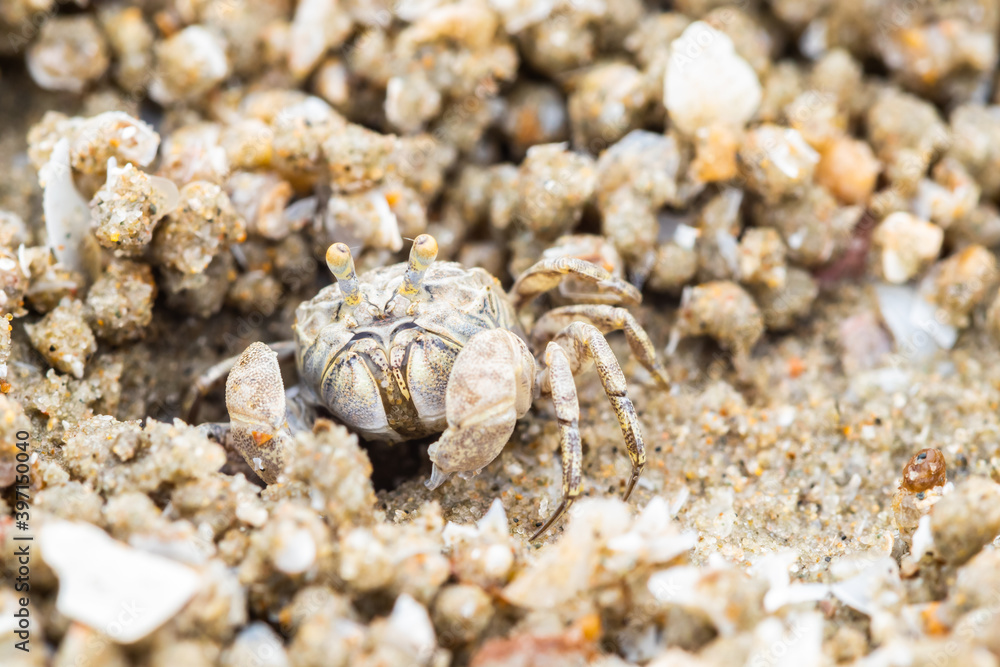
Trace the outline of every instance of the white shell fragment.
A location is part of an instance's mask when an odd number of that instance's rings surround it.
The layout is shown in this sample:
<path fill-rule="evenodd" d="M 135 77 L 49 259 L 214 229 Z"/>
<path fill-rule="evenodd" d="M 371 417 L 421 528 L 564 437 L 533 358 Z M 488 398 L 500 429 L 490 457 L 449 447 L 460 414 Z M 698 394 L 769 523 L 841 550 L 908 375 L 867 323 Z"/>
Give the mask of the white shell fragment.
<path fill-rule="evenodd" d="M 84 267 L 81 252 L 81 244 L 89 229 L 90 213 L 89 203 L 78 192 L 73 180 L 69 157 L 69 141 L 64 138 L 59 140 L 53 149 L 49 162 L 44 165 L 39 174 L 43 192 L 43 211 L 45 219 L 48 246 L 53 250 L 58 261 L 71 270 L 82 271 Z"/>
<path fill-rule="evenodd" d="M 747 123 L 756 111 L 761 101 L 762 89 L 756 74 L 750 65 L 736 53 L 733 43 L 728 36 L 700 20 L 689 25 L 679 38 L 671 44 L 670 57 L 664 84 L 664 103 L 672 123 L 684 133 L 693 134 L 700 128 L 718 124 L 741 127 Z"/>
<path fill-rule="evenodd" d="M 146 637 L 177 613 L 191 598 L 199 587 L 200 577 L 194 570 L 171 560 L 129 547 L 110 538 L 103 530 L 88 524 L 54 520 L 45 523 L 38 536 L 43 559 L 55 572 L 59 580 L 59 590 L 56 605 L 61 614 L 102 632 L 118 643 L 129 644 Z"/>
<path fill-rule="evenodd" d="M 907 285 L 892 285 L 880 283 L 874 286 L 881 317 L 893 336 L 898 353 L 908 359 L 917 360 L 926 358 L 935 352 L 938 348 L 951 349 L 957 340 L 958 330 L 938 315 L 936 308 L 922 297 L 917 288 Z"/>
<path fill-rule="evenodd" d="M 388 634 L 398 646 L 419 659 L 425 660 L 432 655 L 436 647 L 436 637 L 434 629 L 426 609 L 410 595 L 403 593 L 397 597 L 392 611 L 387 620 L 389 632 Z"/>

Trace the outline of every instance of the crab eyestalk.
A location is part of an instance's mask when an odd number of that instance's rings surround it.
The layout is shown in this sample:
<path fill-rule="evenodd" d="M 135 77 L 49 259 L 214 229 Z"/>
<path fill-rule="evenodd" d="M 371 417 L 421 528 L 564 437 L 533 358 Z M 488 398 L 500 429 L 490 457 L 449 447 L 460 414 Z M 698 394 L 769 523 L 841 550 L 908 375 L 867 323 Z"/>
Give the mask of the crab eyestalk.
<path fill-rule="evenodd" d="M 326 255 L 326 261 L 330 270 L 337 280 L 344 298 L 344 302 L 350 306 L 355 306 L 361 303 L 362 297 L 358 280 L 356 275 L 354 262 L 349 247 L 343 243 L 334 243 L 328 249 Z"/>
<path fill-rule="evenodd" d="M 402 283 L 396 292 L 401 295 L 412 296 L 419 292 L 421 282 L 427 270 L 437 257 L 438 247 L 436 240 L 428 234 L 421 234 L 414 241 L 410 252 L 407 266 Z"/>

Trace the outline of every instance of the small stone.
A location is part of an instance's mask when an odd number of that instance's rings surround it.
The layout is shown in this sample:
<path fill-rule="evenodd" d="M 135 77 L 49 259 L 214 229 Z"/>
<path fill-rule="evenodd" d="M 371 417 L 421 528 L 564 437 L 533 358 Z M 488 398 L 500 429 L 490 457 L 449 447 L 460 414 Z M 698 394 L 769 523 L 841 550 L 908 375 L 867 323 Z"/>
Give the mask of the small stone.
<path fill-rule="evenodd" d="M 1000 279 L 995 255 L 983 246 L 971 245 L 935 265 L 929 272 L 925 280 L 921 285 L 921 290 L 928 300 L 942 309 L 946 322 L 955 327 L 964 328 L 969 325 L 971 313 L 987 296 L 995 287 Z"/>
<path fill-rule="evenodd" d="M 783 285 L 779 287 L 759 286 L 751 290 L 763 315 L 764 323 L 768 330 L 777 331 L 785 331 L 792 330 L 800 320 L 808 316 L 819 293 L 818 284 L 810 273 L 797 267 L 788 267 Z"/>
<path fill-rule="evenodd" d="M 630 131 L 640 126 L 648 101 L 647 84 L 641 73 L 629 64 L 613 62 L 594 66 L 582 75 L 568 101 L 568 109 L 574 146 L 595 153 L 616 142 Z"/>
<path fill-rule="evenodd" d="M 845 319 L 838 327 L 838 342 L 842 350 L 841 361 L 847 373 L 852 376 L 864 371 L 877 368 L 892 351 L 892 340 L 888 333 L 881 325 L 876 315 L 869 310 Z"/>
<path fill-rule="evenodd" d="M 14 212 L 8 211 L 0 210 L 0 246 L 8 248 L 16 248 L 22 244 L 31 245 L 32 234 L 25 224 L 24 220 Z"/>
<path fill-rule="evenodd" d="M 148 265 L 129 261 L 115 261 L 110 264 L 105 272 L 91 287 L 87 295 L 88 321 L 97 337 L 116 345 L 142 338 L 146 328 L 152 320 L 154 302 L 157 292 L 151 269 Z"/>
<path fill-rule="evenodd" d="M 433 653 L 436 647 L 436 638 L 433 624 L 425 607 L 405 592 L 398 596 L 386 623 L 387 637 L 395 643 L 402 644 L 413 656 L 425 659 Z"/>
<path fill-rule="evenodd" d="M 494 615 L 491 596 L 477 586 L 466 584 L 454 584 L 442 589 L 435 600 L 433 612 L 434 623 L 443 646 L 453 646 L 474 641 L 485 629 Z"/>
<path fill-rule="evenodd" d="M 730 281 L 714 281 L 685 289 L 681 301 L 681 305 L 668 348 L 668 353 L 672 353 L 680 339 L 687 336 L 708 335 L 740 357 L 745 357 L 763 334 L 765 329 L 763 315 L 751 296 L 742 287 Z"/>
<path fill-rule="evenodd" d="M 757 127 L 747 132 L 738 153 L 742 172 L 748 187 L 762 196 L 766 202 L 775 202 L 784 197 L 798 193 L 804 186 L 812 181 L 814 171 L 820 155 L 805 141 L 797 130 L 769 124 Z"/>
<path fill-rule="evenodd" d="M 695 158 L 690 165 L 690 173 L 696 181 L 706 183 L 721 182 L 736 178 L 739 174 L 738 151 L 742 137 L 740 131 L 724 124 L 715 124 L 711 126 L 699 128 L 695 135 Z"/>
<path fill-rule="evenodd" d="M 827 264 L 841 256 L 851 244 L 855 228 L 865 209 L 859 206 L 839 206 L 834 197 L 824 188 L 816 185 L 809 185 L 801 196 L 783 200 L 775 205 L 769 205 L 765 202 L 755 202 L 752 208 L 752 218 L 758 226 L 776 228 L 781 234 L 787 248 L 787 256 L 790 261 L 808 268 L 817 268 Z"/>
<path fill-rule="evenodd" d="M 584 206 L 594 192 L 597 182 L 597 171 L 595 163 L 590 157 L 567 150 L 566 144 L 548 144 L 531 147 L 520 167 L 517 188 L 518 199 L 515 210 L 515 218 L 541 238 L 555 238 L 572 228 L 580 219 Z"/>
<path fill-rule="evenodd" d="M 336 0 L 304 0 L 297 4 L 290 28 L 288 56 L 288 67 L 294 78 L 301 79 L 307 76 L 327 51 L 341 43 L 350 34 L 353 22 L 350 13 Z"/>
<path fill-rule="evenodd" d="M 597 197 L 599 203 L 609 195 L 626 186 L 636 195 L 648 200 L 650 207 L 657 209 L 668 204 L 680 205 L 678 180 L 681 176 L 682 158 L 680 141 L 671 134 L 665 135 L 642 130 L 633 130 L 601 154 L 597 162 Z"/>
<path fill-rule="evenodd" d="M 64 373 L 69 373 L 78 379 L 82 378 L 87 360 L 98 348 L 92 331 L 86 321 L 84 304 L 78 300 L 64 299 L 59 305 L 36 324 L 24 326 L 32 345 L 51 366 Z"/>
<path fill-rule="evenodd" d="M 914 206 L 915 214 L 930 220 L 944 229 L 949 229 L 953 224 L 970 216 L 980 201 L 980 186 L 969 174 L 961 163 L 950 157 L 945 157 L 936 164 L 932 171 L 933 180 L 923 179 L 918 183 Z"/>
<path fill-rule="evenodd" d="M 164 138 L 158 174 L 182 186 L 198 181 L 204 181 L 219 185 L 223 184 L 230 170 L 227 148 L 222 145 L 222 129 L 218 123 L 206 122 L 196 122 L 179 128 Z M 252 140 L 256 143 L 250 148 L 239 142 L 246 137 L 232 138 L 233 134 L 239 135 L 241 128 L 231 129 L 229 140 L 238 145 L 229 147 L 239 158 L 256 166 L 261 162 L 266 163 L 269 156 L 269 134 L 256 135 Z"/>
<path fill-rule="evenodd" d="M 772 289 L 784 287 L 786 277 L 785 246 L 777 230 L 766 228 L 751 228 L 746 231 L 739 243 L 738 252 L 738 274 L 740 281 L 746 284 L 757 284 Z"/>
<path fill-rule="evenodd" d="M 698 256 L 697 251 L 673 241 L 660 245 L 657 249 L 653 265 L 650 272 L 647 284 L 650 289 L 675 294 L 680 293 L 681 289 L 693 279 L 698 269 Z"/>
<path fill-rule="evenodd" d="M 377 188 L 373 188 L 359 192 L 334 194 L 327 202 L 325 215 L 323 220 L 324 242 L 342 242 L 352 246 L 396 252 L 402 249 L 403 243 L 398 219 L 393 212 L 383 191 Z"/>
<path fill-rule="evenodd" d="M 70 144 L 70 160 L 74 169 L 85 174 L 103 174 L 107 169 L 109 159 L 114 158 L 122 164 L 131 162 L 141 167 L 147 166 L 155 159 L 160 143 L 160 137 L 150 124 L 121 111 L 108 111 L 86 119 L 72 119 L 78 122 L 76 131 L 72 133 Z"/>
<path fill-rule="evenodd" d="M 508 108 L 501 120 L 501 128 L 511 145 L 515 155 L 522 156 L 531 146 L 565 141 L 569 136 L 569 122 L 565 98 L 556 86 L 525 81 L 514 85 L 507 97 Z"/>
<path fill-rule="evenodd" d="M 739 128 L 744 126 L 755 113 L 761 101 L 762 91 L 757 75 L 749 64 L 736 53 L 732 40 L 725 34 L 698 20 L 687 27 L 681 36 L 672 43 L 664 86 L 664 104 L 673 125 L 686 134 L 693 135 L 701 128 L 720 123 Z"/>
<path fill-rule="evenodd" d="M 150 97 L 160 104 L 167 105 L 182 101 L 197 99 L 209 91 L 228 76 L 230 69 L 224 42 L 220 37 L 201 25 L 191 25 L 155 45 L 156 67 L 154 77 L 149 89 Z"/>
<path fill-rule="evenodd" d="M 115 79 L 125 91 L 140 91 L 148 84 L 152 66 L 152 49 L 155 39 L 152 28 L 146 23 L 141 8 L 115 5 L 104 5 L 99 8 L 98 17 L 115 57 L 113 72 Z"/>
<path fill-rule="evenodd" d="M 74 667 L 78 665 L 100 665 L 104 667 L 127 667 L 129 663 L 125 650 L 114 642 L 112 638 L 100 632 L 93 630 L 85 625 L 75 622 L 70 625 L 57 650 L 52 663 L 52 667 Z"/>
<path fill-rule="evenodd" d="M 821 156 L 816 168 L 815 179 L 817 183 L 827 188 L 833 195 L 846 204 L 866 204 L 874 191 L 881 166 L 867 142 L 844 136 L 835 139 L 820 150 Z"/>
<path fill-rule="evenodd" d="M 204 272 L 213 258 L 231 244 L 243 241 L 246 233 L 244 220 L 236 211 L 227 195 L 218 185 L 202 181 L 193 181 L 180 189 L 178 207 L 157 227 L 153 242 L 153 254 L 157 261 L 184 274 L 196 274 Z"/>
<path fill-rule="evenodd" d="M 261 270 L 253 270 L 239 275 L 231 285 L 226 296 L 226 303 L 230 306 L 245 314 L 258 313 L 268 316 L 274 313 L 281 303 L 282 290 L 281 283 L 273 276 Z"/>
<path fill-rule="evenodd" d="M 43 88 L 50 90 L 60 90 L 80 93 L 92 82 L 100 78 L 108 67 L 109 59 L 107 44 L 93 17 L 83 14 L 74 16 L 49 16 L 43 23 L 38 37 L 29 48 L 26 59 L 28 70 L 35 82 Z"/>
<path fill-rule="evenodd" d="M 231 175 L 226 185 L 227 192 L 235 210 L 246 222 L 248 232 L 273 240 L 282 240 L 293 230 L 284 216 L 284 212 L 294 192 L 290 184 L 273 173 L 238 171 Z"/>
<path fill-rule="evenodd" d="M 882 275 L 889 283 L 900 284 L 905 283 L 927 267 L 939 256 L 944 238 L 944 232 L 940 227 L 906 212 L 898 211 L 890 215 L 878 225 L 873 235 L 873 241 L 880 254 Z"/>
<path fill-rule="evenodd" d="M 1000 106 L 969 103 L 958 107 L 951 113 L 950 122 L 953 140 L 948 154 L 959 160 L 969 171 L 980 185 L 985 196 L 994 200 L 1000 192 Z"/>
<path fill-rule="evenodd" d="M 107 180 L 91 201 L 91 225 L 98 242 L 104 247 L 115 250 L 118 255 L 134 256 L 144 251 L 153 238 L 153 231 L 158 221 L 177 206 L 179 195 L 177 187 L 169 180 L 148 175 L 128 163 L 119 168 L 114 157 L 108 160 Z"/>
<path fill-rule="evenodd" d="M 353 525 L 368 525 L 374 520 L 376 499 L 371 481 L 371 464 L 357 437 L 341 425 L 336 425 L 326 420 L 317 420 L 311 432 L 297 434 L 286 453 L 282 477 L 286 482 L 307 484 L 312 505 L 321 507 L 325 518 L 332 527 L 337 528 Z"/>
<path fill-rule="evenodd" d="M 950 565 L 963 565 L 1000 534 L 1000 486 L 987 477 L 972 476 L 956 486 L 955 490 L 935 505 L 931 518 L 931 527 L 936 548 L 941 557 Z"/>
<path fill-rule="evenodd" d="M 895 524 L 900 532 L 900 536 L 907 544 L 911 542 L 923 516 L 929 514 L 936 503 L 942 499 L 945 485 L 947 481 L 945 458 L 940 450 L 927 448 L 915 454 L 904 467 L 902 478 L 894 495 L 892 504 Z M 923 553 L 913 554 L 918 559 L 922 557 Z"/>

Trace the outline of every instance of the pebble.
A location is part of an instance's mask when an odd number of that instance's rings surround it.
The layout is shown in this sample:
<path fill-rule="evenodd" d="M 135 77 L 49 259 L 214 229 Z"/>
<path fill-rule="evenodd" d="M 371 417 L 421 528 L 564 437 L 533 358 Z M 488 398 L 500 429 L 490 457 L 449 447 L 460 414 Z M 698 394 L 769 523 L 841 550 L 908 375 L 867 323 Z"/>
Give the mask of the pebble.
<path fill-rule="evenodd" d="M 762 312 L 753 299 L 742 287 L 730 281 L 714 281 L 686 288 L 681 299 L 681 306 L 668 346 L 668 354 L 672 354 L 680 339 L 689 336 L 707 335 L 713 338 L 724 348 L 732 351 L 739 358 L 745 357 L 763 334 L 765 326 Z"/>
<path fill-rule="evenodd" d="M 155 45 L 155 73 L 149 88 L 149 94 L 156 102 L 165 105 L 196 99 L 207 93 L 229 75 L 230 69 L 223 39 L 202 25 L 191 25 Z"/>
<path fill-rule="evenodd" d="M 575 146 L 597 153 L 605 147 L 612 145 L 632 130 L 640 126 L 649 101 L 646 81 L 641 72 L 632 66 L 622 63 L 612 62 L 591 67 L 577 82 L 567 104 L 573 142 Z"/>
<path fill-rule="evenodd" d="M 142 338 L 153 317 L 153 306 L 157 291 L 150 266 L 125 260 L 112 262 L 104 273 L 89 289 L 86 300 L 88 322 L 98 338 L 116 345 Z"/>
<path fill-rule="evenodd" d="M 546 144 L 531 147 L 519 169 L 517 184 L 517 202 L 514 209 L 515 219 L 538 236 L 545 239 L 554 239 L 569 230 L 582 216 L 583 208 L 594 192 L 597 182 L 597 170 L 593 159 L 588 156 L 570 151 L 565 144 Z"/>
<path fill-rule="evenodd" d="M 815 169 L 815 181 L 826 188 L 843 203 L 862 205 L 866 204 L 874 192 L 881 167 L 871 148 L 866 142 L 848 137 L 838 137 L 820 150 L 820 158 Z"/>
<path fill-rule="evenodd" d="M 478 638 L 488 625 L 494 616 L 493 604 L 490 595 L 477 586 L 468 584 L 456 584 L 443 587 L 434 602 L 433 614 L 434 624 L 442 645 L 448 647 L 471 642 Z"/>
<path fill-rule="evenodd" d="M 891 214 L 877 226 L 873 235 L 873 242 L 880 255 L 880 268 L 882 276 L 889 282 L 895 284 L 903 284 L 928 267 L 940 254 L 945 232 L 939 227 L 910 213 L 900 211 Z"/>
<path fill-rule="evenodd" d="M 803 138 L 797 130 L 766 123 L 747 132 L 738 153 L 742 176 L 745 178 L 747 187 L 759 194 L 767 203 L 773 203 L 785 197 L 799 194 L 804 185 L 812 181 L 814 171 L 819 160 L 819 155 Z"/>
<path fill-rule="evenodd" d="M 983 246 L 971 245 L 939 262 L 929 272 L 921 286 L 922 291 L 930 302 L 940 308 L 946 322 L 951 325 L 960 328 L 969 327 L 971 313 L 995 289 L 1000 279 L 995 255 Z"/>
<path fill-rule="evenodd" d="M 942 558 L 951 565 L 963 565 L 1000 534 L 1000 486 L 988 477 L 971 476 L 955 486 L 954 491 L 943 498 L 935 505 L 931 517 L 931 528 L 936 549 Z"/>
<path fill-rule="evenodd" d="M 64 299 L 60 304 L 37 323 L 24 326 L 33 347 L 42 355 L 51 366 L 62 372 L 71 374 L 78 379 L 83 377 L 87 361 L 97 350 L 97 344 L 92 331 L 87 322 L 84 304 L 78 300 Z"/>
<path fill-rule="evenodd" d="M 692 135 L 700 128 L 718 123 L 741 128 L 751 119 L 761 102 L 762 90 L 757 75 L 749 64 L 736 53 L 732 40 L 724 33 L 701 21 L 695 21 L 671 44 L 669 61 L 665 77 L 663 101 L 672 124 L 685 134 Z"/>
<path fill-rule="evenodd" d="M 91 201 L 91 225 L 98 242 L 103 246 L 114 250 L 118 256 L 135 256 L 141 253 L 152 240 L 154 228 L 158 222 L 178 205 L 179 193 L 176 185 L 168 179 L 148 175 L 129 164 L 119 167 L 114 157 L 108 160 L 107 180 Z"/>
<path fill-rule="evenodd" d="M 103 75 L 110 62 L 107 44 L 95 20 L 87 15 L 49 17 L 42 25 L 38 37 L 28 49 L 26 60 L 28 71 L 35 82 L 44 89 L 79 93 Z"/>

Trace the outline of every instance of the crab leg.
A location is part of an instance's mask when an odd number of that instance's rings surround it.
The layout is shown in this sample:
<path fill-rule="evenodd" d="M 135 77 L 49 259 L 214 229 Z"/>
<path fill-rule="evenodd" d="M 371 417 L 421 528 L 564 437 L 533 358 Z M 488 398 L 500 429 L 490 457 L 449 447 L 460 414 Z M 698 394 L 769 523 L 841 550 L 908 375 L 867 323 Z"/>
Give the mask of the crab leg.
<path fill-rule="evenodd" d="M 623 500 L 628 500 L 641 474 L 646 462 L 645 448 L 634 406 L 627 394 L 627 387 L 624 375 L 610 347 L 600 330 L 593 325 L 582 322 L 573 322 L 560 332 L 549 346 L 556 345 L 563 351 L 564 355 L 550 354 L 548 346 L 546 352 L 546 362 L 551 358 L 557 365 L 555 370 L 547 366 L 542 372 L 539 384 L 542 392 L 552 395 L 554 400 L 567 405 L 564 395 L 571 389 L 575 400 L 576 392 L 575 385 L 567 381 L 564 372 L 560 367 L 564 362 L 568 367 L 571 375 L 576 377 L 589 361 L 594 360 L 604 390 L 616 414 L 632 464 L 632 472 L 623 495 Z M 555 513 L 560 514 L 568 505 L 565 498 Z M 557 404 L 557 416 L 560 420 L 561 431 L 564 423 Z M 563 433 L 563 443 L 573 444 Z M 551 518 L 538 534 L 553 523 Z M 568 478 L 564 469 L 564 488 Z"/>
<path fill-rule="evenodd" d="M 582 445 L 579 427 L 579 419 L 580 409 L 571 365 L 564 349 L 554 342 L 549 342 L 544 357 L 549 379 L 551 395 L 559 427 L 562 464 L 562 499 L 559 505 L 549 518 L 535 533 L 529 540 L 533 541 L 537 539 L 559 520 L 562 515 L 582 492 Z"/>
<path fill-rule="evenodd" d="M 537 296 L 557 286 L 564 280 L 571 277 L 589 282 L 595 285 L 601 293 L 612 295 L 623 305 L 637 304 L 641 302 L 641 294 L 637 288 L 629 283 L 615 277 L 603 268 L 581 259 L 569 257 L 561 257 L 539 261 L 518 277 L 510 292 L 515 308 L 520 308 Z"/>
<path fill-rule="evenodd" d="M 669 378 L 665 370 L 656 357 L 653 345 L 647 333 L 628 310 L 608 305 L 586 304 L 556 308 L 542 315 L 535 324 L 531 333 L 532 343 L 535 349 L 540 349 L 542 344 L 551 340 L 570 324 L 575 321 L 583 321 L 592 324 L 604 334 L 614 331 L 623 330 L 632 353 L 643 367 L 648 371 L 662 388 L 669 389 Z"/>

